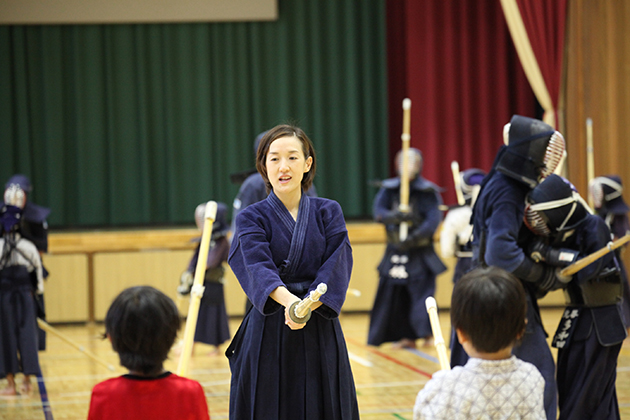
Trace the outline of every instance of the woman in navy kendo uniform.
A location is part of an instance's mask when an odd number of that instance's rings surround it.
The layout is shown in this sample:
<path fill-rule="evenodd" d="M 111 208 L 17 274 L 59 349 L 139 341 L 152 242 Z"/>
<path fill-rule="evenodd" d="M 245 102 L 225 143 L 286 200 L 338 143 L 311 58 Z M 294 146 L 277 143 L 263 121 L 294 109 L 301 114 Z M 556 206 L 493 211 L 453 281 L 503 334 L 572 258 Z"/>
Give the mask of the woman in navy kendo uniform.
<path fill-rule="evenodd" d="M 352 252 L 341 207 L 333 200 L 308 196 L 305 192 L 312 183 L 316 167 L 315 151 L 310 140 L 302 130 L 294 126 L 280 125 L 268 131 L 261 141 L 257 156 L 257 168 L 270 192 L 267 198 L 245 208 L 238 214 L 228 262 L 253 306 L 245 316 L 227 351 L 232 375 L 230 387 L 230 419 L 351 420 L 359 418 L 356 392 L 343 332 L 338 318 L 345 299 L 352 269 Z M 320 283 L 327 284 L 327 290 L 312 307 L 312 316 L 297 321 L 290 310 L 293 304 L 317 288 Z"/>
<path fill-rule="evenodd" d="M 537 367 L 545 379 L 545 410 L 549 420 L 556 420 L 557 404 L 554 361 L 546 339 L 546 333 L 541 322 L 537 301 L 538 292 L 548 290 L 560 279 L 555 269 L 543 263 L 537 263 L 527 256 L 519 243 L 519 233 L 523 227 L 523 218 L 526 196 L 544 177 L 553 173 L 561 159 L 565 148 L 564 137 L 550 126 L 542 121 L 514 114 L 509 124 L 504 127 L 504 144 L 498 152 L 492 169 L 482 182 L 480 192 L 474 206 L 471 220 L 473 224 L 473 260 L 475 265 L 496 266 L 514 274 L 521 280 L 528 293 L 527 329 L 519 345 L 514 348 L 513 354 Z"/>
<path fill-rule="evenodd" d="M 231 229 L 232 235 L 229 240 L 237 235 L 235 222 L 238 214 L 244 209 L 250 205 L 266 199 L 268 194 L 266 183 L 261 174 L 254 168 L 246 177 L 239 188 L 239 190 L 233 202 Z M 266 130 L 255 137 L 253 149 L 254 151 L 254 157 L 256 157 L 259 144 L 266 133 Z M 313 183 L 304 193 L 311 197 L 318 197 L 315 185 Z M 246 298 L 245 310 L 245 314 L 252 308 L 252 304 L 250 300 Z M 238 178 L 242 173 L 235 174 L 234 178 Z"/>

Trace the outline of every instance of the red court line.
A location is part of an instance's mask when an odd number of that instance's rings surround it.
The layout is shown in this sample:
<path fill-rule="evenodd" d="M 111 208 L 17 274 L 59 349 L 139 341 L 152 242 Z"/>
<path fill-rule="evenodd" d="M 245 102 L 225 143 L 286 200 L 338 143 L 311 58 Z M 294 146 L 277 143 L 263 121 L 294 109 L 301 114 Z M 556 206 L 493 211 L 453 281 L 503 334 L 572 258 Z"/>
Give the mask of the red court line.
<path fill-rule="evenodd" d="M 432 375 L 413 366 L 399 360 L 369 346 L 367 346 L 352 339 L 346 337 L 346 341 L 353 344 L 353 345 L 360 346 L 373 353 L 390 361 L 399 365 L 407 368 L 415 372 L 430 378 L 432 377 Z"/>

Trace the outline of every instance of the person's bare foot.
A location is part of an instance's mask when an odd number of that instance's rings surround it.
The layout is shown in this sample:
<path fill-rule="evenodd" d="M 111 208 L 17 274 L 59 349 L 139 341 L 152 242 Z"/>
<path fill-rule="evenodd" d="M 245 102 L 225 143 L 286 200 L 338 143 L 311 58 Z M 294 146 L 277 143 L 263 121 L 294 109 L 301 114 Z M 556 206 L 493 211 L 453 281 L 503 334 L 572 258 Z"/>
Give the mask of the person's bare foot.
<path fill-rule="evenodd" d="M 18 395 L 15 386 L 8 385 L 8 386 L 0 390 L 0 395 L 5 396 L 13 396 Z"/>
<path fill-rule="evenodd" d="M 220 348 L 217 346 L 215 346 L 213 350 L 211 350 L 208 354 L 208 356 L 216 356 L 220 355 Z"/>
<path fill-rule="evenodd" d="M 416 344 L 415 340 L 412 340 L 407 338 L 403 338 L 397 342 L 393 343 L 392 348 L 395 349 L 404 349 L 409 348 L 414 349 L 416 348 Z"/>
<path fill-rule="evenodd" d="M 424 341 L 422 347 L 433 347 L 434 345 L 434 338 L 432 337 L 426 337 Z"/>
<path fill-rule="evenodd" d="M 32 391 L 32 385 L 30 381 L 30 379 L 25 379 L 20 387 L 20 392 L 22 395 L 29 396 Z"/>
<path fill-rule="evenodd" d="M 183 340 L 181 340 L 178 342 L 172 347 L 172 351 L 175 356 L 181 356 L 181 353 L 182 355 L 184 345 Z"/>

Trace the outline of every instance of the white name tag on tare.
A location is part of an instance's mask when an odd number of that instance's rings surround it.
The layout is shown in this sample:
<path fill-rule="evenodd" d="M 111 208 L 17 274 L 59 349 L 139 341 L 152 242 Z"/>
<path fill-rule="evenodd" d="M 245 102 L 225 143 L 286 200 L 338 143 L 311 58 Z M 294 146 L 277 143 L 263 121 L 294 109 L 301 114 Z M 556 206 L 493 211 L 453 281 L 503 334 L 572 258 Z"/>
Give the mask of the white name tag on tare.
<path fill-rule="evenodd" d="M 575 254 L 566 252 L 560 252 L 559 259 L 561 261 L 572 262 L 574 258 Z"/>

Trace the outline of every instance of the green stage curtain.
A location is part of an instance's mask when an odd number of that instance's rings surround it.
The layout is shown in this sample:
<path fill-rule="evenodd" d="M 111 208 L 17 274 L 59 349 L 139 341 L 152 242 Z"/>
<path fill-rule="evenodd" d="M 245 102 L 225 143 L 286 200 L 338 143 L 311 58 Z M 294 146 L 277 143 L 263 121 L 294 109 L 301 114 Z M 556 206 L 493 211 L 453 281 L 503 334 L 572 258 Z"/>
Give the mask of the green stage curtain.
<path fill-rule="evenodd" d="M 2 185 L 13 172 L 29 175 L 34 186 L 32 201 L 51 208 L 50 225 L 59 228 L 150 226 L 192 223 L 195 205 L 211 199 L 231 204 L 239 186 L 231 183 L 229 174 L 254 167 L 253 142 L 257 134 L 279 123 L 292 122 L 303 128 L 315 144 L 319 167 L 315 182 L 319 195 L 340 201 L 347 218 L 370 217 L 375 189 L 368 182 L 388 175 L 385 9 L 384 0 L 280 0 L 278 21 L 190 24 L 30 25 L 0 26 L 0 177 Z"/>

